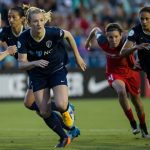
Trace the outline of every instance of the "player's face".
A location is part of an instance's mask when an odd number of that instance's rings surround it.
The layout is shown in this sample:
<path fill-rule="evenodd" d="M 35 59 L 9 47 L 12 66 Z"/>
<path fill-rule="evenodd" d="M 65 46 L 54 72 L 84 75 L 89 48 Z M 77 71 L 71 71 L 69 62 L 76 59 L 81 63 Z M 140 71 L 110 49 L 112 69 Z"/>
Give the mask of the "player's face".
<path fill-rule="evenodd" d="M 142 12 L 140 15 L 140 19 L 143 30 L 150 31 L 150 13 L 148 12 Z"/>
<path fill-rule="evenodd" d="M 107 32 L 106 34 L 109 44 L 111 48 L 115 48 L 118 47 L 122 38 L 122 36 L 119 31 L 109 31 L 111 32 Z"/>
<path fill-rule="evenodd" d="M 44 14 L 42 13 L 35 13 L 37 14 L 32 14 L 31 17 L 29 24 L 33 32 L 38 33 L 39 33 L 43 32 L 45 23 L 44 16 Z"/>
<path fill-rule="evenodd" d="M 20 26 L 24 25 L 23 24 L 23 17 L 20 17 L 19 13 L 18 12 L 13 10 L 9 10 L 8 15 L 8 19 L 10 26 L 14 28 Z"/>

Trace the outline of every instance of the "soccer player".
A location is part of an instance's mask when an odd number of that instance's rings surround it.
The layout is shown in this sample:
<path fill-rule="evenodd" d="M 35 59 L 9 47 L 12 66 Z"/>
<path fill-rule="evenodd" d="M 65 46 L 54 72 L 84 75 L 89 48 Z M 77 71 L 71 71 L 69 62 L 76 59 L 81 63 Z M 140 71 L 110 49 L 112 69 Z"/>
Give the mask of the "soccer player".
<path fill-rule="evenodd" d="M 89 36 L 86 41 L 85 48 L 90 48 L 92 38 L 95 36 L 99 45 L 106 54 L 107 61 L 106 72 L 106 76 L 110 86 L 113 88 L 118 95 L 119 101 L 122 108 L 124 112 L 130 123 L 132 130 L 133 134 L 138 134 L 140 131 L 137 126 L 137 124 L 133 115 L 131 107 L 129 102 L 128 95 L 129 94 L 130 94 L 131 100 L 135 108 L 137 115 L 139 119 L 142 136 L 142 137 L 146 138 L 148 137 L 148 133 L 145 121 L 145 115 L 142 103 L 140 99 L 140 79 L 139 72 L 133 70 L 134 63 L 134 59 L 133 55 L 130 55 L 126 57 L 121 57 L 120 55 L 120 51 L 122 47 L 125 40 L 123 36 L 123 32 L 122 28 L 119 24 L 113 23 L 109 23 L 111 24 L 108 24 L 105 30 L 106 34 L 103 33 L 100 28 L 97 27 L 93 28 L 89 35 Z"/>
<path fill-rule="evenodd" d="M 30 28 L 22 33 L 19 38 L 18 45 L 18 64 L 19 68 L 27 70 L 30 79 L 32 83 L 33 87 L 34 96 L 40 112 L 40 115 L 45 119 L 46 123 L 50 125 L 52 130 L 57 133 L 60 137 L 60 141 L 56 147 L 63 147 L 69 144 L 70 140 L 63 130 L 61 125 L 54 113 L 50 111 L 49 107 L 48 102 L 51 96 L 50 93 L 50 89 L 52 89 L 54 94 L 55 103 L 57 107 L 61 113 L 68 117 L 69 115 L 67 111 L 68 105 L 68 91 L 66 75 L 67 75 L 67 71 L 65 67 L 66 63 L 65 58 L 65 53 L 59 49 L 56 49 L 59 43 L 62 39 L 66 38 L 70 44 L 73 50 L 77 63 L 82 70 L 85 71 L 86 65 L 80 55 L 74 40 L 70 32 L 58 28 L 50 27 L 45 27 L 45 19 L 44 12 L 38 8 L 33 9 L 29 9 L 27 12 L 27 20 Z M 70 126 L 72 126 L 72 122 L 70 120 Z"/>
<path fill-rule="evenodd" d="M 121 55 L 127 56 L 128 54 L 132 53 L 137 50 L 138 54 L 139 63 L 142 69 L 146 74 L 149 82 L 150 84 L 150 7 L 144 7 L 140 10 L 139 15 L 140 23 L 132 28 L 129 32 L 128 35 L 128 37 L 121 51 Z"/>
<path fill-rule="evenodd" d="M 16 52 L 16 48 L 17 50 L 16 45 L 12 45 L 14 46 L 9 46 L 5 51 L 1 52 L 0 53 L 0 62 L 2 60 L 9 55 L 14 55 Z M 1 24 L 1 12 L 0 14 L 0 35 L 2 31 Z M 1 42 L 0 44 L 1 46 Z"/>
<path fill-rule="evenodd" d="M 15 54 L 16 59 L 18 57 L 18 53 L 15 51 L 11 50 L 13 47 L 13 49 L 17 47 L 11 45 L 17 45 L 18 38 L 21 33 L 25 30 L 23 26 L 24 24 L 25 15 L 24 14 L 24 10 L 20 7 L 13 7 L 15 8 L 11 8 L 8 13 L 8 19 L 10 26 L 2 28 L 1 31 L 0 36 L 0 40 L 2 43 L 6 43 L 8 47 L 8 50 L 1 53 L 0 54 L 0 59 L 5 58 L 8 52 L 12 54 L 16 53 Z M 39 110 L 35 102 L 35 99 L 33 94 L 32 85 L 33 84 L 29 83 L 29 86 L 26 93 L 24 100 L 24 104 L 28 109 L 33 110 L 39 111 Z M 78 128 L 74 126 L 69 128 L 64 125 L 63 127 L 67 130 L 70 137 L 73 138 L 79 135 L 80 133 L 79 129 Z M 74 117 L 72 105 L 70 104 L 68 108 L 68 110 L 73 119 Z M 54 101 L 51 106 L 53 111 L 58 111 L 57 106 L 56 108 Z"/>

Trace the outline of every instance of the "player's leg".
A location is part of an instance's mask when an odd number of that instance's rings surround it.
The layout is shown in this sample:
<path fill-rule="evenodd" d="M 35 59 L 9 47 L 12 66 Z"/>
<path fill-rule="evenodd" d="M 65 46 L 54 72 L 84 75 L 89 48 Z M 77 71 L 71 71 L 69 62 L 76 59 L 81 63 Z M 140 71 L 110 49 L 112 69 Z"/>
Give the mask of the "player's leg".
<path fill-rule="evenodd" d="M 135 120 L 133 114 L 129 101 L 125 85 L 124 81 L 120 80 L 115 80 L 112 82 L 112 86 L 115 90 L 118 95 L 119 101 L 120 104 L 124 112 L 130 123 L 132 130 L 133 134 L 137 134 L 138 132 L 137 125 Z"/>
<path fill-rule="evenodd" d="M 35 101 L 35 96 L 34 98 L 33 90 L 31 89 L 27 89 L 24 99 L 24 103 L 25 107 L 31 110 L 34 110 L 38 112 L 39 110 L 39 109 Z"/>
<path fill-rule="evenodd" d="M 71 128 L 65 125 L 62 119 L 62 116 L 57 113 L 56 114 L 60 121 L 63 128 L 67 131 L 67 135 L 70 137 L 71 141 L 75 138 L 79 136 L 80 135 L 80 131 L 78 127 L 74 125 L 71 127 Z"/>
<path fill-rule="evenodd" d="M 53 90 L 55 102 L 57 109 L 58 107 L 59 112 L 61 112 L 63 120 L 66 126 L 70 127 L 70 129 L 73 125 L 73 119 L 68 110 L 69 109 L 68 98 L 68 89 L 67 85 L 58 85 L 54 87 L 53 86 Z"/>
<path fill-rule="evenodd" d="M 56 106 L 61 114 L 62 114 L 62 117 L 65 124 L 67 126 L 70 128 L 72 127 L 74 122 L 74 118 L 72 118 L 72 116 L 69 112 L 69 107 L 70 109 L 68 101 L 68 95 L 67 78 L 67 72 L 66 68 L 63 68 L 59 70 L 54 73 L 49 80 L 49 87 L 52 88 L 54 96 L 54 98 Z M 72 112 L 73 114 L 73 111 Z"/>
<path fill-rule="evenodd" d="M 39 116 L 39 109 L 35 101 L 35 96 L 34 98 L 33 90 L 31 89 L 27 89 L 27 91 L 25 95 L 24 102 L 25 107 L 31 110 L 35 110 Z M 80 130 L 75 126 L 71 127 L 71 128 L 66 126 L 63 121 L 61 116 L 55 112 L 53 112 L 57 117 L 60 121 L 62 126 L 66 131 L 67 129 L 67 133 L 68 135 L 71 139 L 72 141 L 76 136 L 77 138 L 80 134 Z M 69 112 L 71 116 L 72 114 L 72 118 L 74 118 L 74 106 L 71 106 L 73 105 L 69 103 Z M 58 111 L 57 107 L 56 106 L 54 101 L 52 101 L 51 106 L 52 111 Z M 49 124 L 46 123 L 49 128 L 52 128 L 49 125 Z"/>
<path fill-rule="evenodd" d="M 150 84 L 150 71 L 149 68 L 146 72 L 146 75 L 149 82 L 149 86 Z"/>
<path fill-rule="evenodd" d="M 145 119 L 145 115 L 144 108 L 142 102 L 140 98 L 140 94 L 136 95 L 132 95 L 131 93 L 131 100 L 133 104 L 135 107 L 137 114 L 137 115 L 139 119 L 141 132 L 143 138 L 150 138 L 150 136 L 149 136 L 147 128 Z"/>
<path fill-rule="evenodd" d="M 44 120 L 49 127 L 58 135 L 59 135 L 60 139 L 60 141 L 58 145 L 56 146 L 59 147 L 64 147 L 69 144 L 70 144 L 70 138 L 68 138 L 67 134 L 65 132 L 62 127 L 59 119 L 58 118 L 55 114 L 56 113 L 54 113 L 50 111 L 48 101 L 50 97 L 50 93 L 48 88 L 44 88 L 46 89 L 42 89 L 34 92 L 34 97 L 35 95 L 36 102 L 39 108 L 41 118 L 42 116 Z"/>
<path fill-rule="evenodd" d="M 29 85 L 24 98 L 24 103 L 25 107 L 31 110 L 35 110 L 38 114 L 39 110 L 39 109 L 35 101 L 35 99 L 32 88 L 33 88 L 33 86 L 31 81 L 29 78 Z M 69 105 L 68 110 L 70 114 L 72 116 L 73 124 L 74 122 L 74 107 L 73 105 L 69 103 Z M 54 101 L 51 102 L 51 107 L 52 111 L 59 111 L 57 107 L 56 106 Z M 70 129 L 69 127 L 68 129 L 66 128 L 67 131 L 70 131 Z M 65 126 L 63 126 L 64 127 L 65 129 Z M 72 132 L 68 132 L 70 133 Z"/>

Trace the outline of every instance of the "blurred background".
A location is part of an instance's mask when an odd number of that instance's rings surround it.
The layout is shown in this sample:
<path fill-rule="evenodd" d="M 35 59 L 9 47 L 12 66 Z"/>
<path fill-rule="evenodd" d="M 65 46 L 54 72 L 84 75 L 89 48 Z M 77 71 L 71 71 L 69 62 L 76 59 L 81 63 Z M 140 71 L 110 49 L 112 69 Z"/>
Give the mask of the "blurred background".
<path fill-rule="evenodd" d="M 88 69 L 85 73 L 81 73 L 77 68 L 73 54 L 71 48 L 67 47 L 69 59 L 70 63 L 69 63 L 68 67 L 70 71 L 68 77 L 70 85 L 70 95 L 75 96 L 80 96 L 86 93 L 86 97 L 93 96 L 99 97 L 100 96 L 115 96 L 107 88 L 109 86 L 105 80 L 105 67 L 106 61 L 105 56 L 102 50 L 98 46 L 97 42 L 94 39 L 91 51 L 87 51 L 84 46 L 86 39 L 90 31 L 93 27 L 98 26 L 103 30 L 106 25 L 111 22 L 116 22 L 120 23 L 123 27 L 126 32 L 135 24 L 139 23 L 138 16 L 138 12 L 141 7 L 150 5 L 150 0 L 88 0 L 0 0 L 0 12 L 2 16 L 2 27 L 7 26 L 8 24 L 7 15 L 9 8 L 17 5 L 22 6 L 23 1 L 26 3 L 30 2 L 31 6 L 35 6 L 43 9 L 47 11 L 51 10 L 53 13 L 52 23 L 47 25 L 57 26 L 63 29 L 70 31 L 74 37 L 81 55 L 84 59 L 87 64 Z M 12 87 L 11 91 L 14 95 L 14 86 L 19 89 L 18 84 L 18 77 L 14 79 L 15 81 L 10 81 L 9 76 L 14 77 L 10 74 L 7 72 L 16 68 L 16 60 L 11 56 L 7 56 L 4 60 L 0 62 L 0 69 L 2 73 L 8 73 L 8 78 L 5 77 L 8 82 L 4 81 L 4 76 L 0 75 L 0 80 L 4 87 L 12 82 L 14 85 L 5 88 L 8 88 Z M 147 97 L 149 94 L 149 88 L 144 76 L 142 74 L 142 95 Z M 95 83 L 100 81 L 103 81 L 103 85 L 102 90 L 108 91 L 100 93 L 101 88 L 94 88 L 99 86 Z M 26 76 L 24 77 L 20 77 L 21 81 L 26 83 Z M 27 86 L 20 85 L 23 90 Z M 77 84 L 77 80 L 81 81 L 80 84 Z M 0 51 L 3 51 L 3 47 L 0 47 Z M 83 88 L 81 88 L 81 83 L 83 84 Z M 1 89 L 0 91 L 5 92 Z M 13 72 L 16 73 L 16 71 Z"/>

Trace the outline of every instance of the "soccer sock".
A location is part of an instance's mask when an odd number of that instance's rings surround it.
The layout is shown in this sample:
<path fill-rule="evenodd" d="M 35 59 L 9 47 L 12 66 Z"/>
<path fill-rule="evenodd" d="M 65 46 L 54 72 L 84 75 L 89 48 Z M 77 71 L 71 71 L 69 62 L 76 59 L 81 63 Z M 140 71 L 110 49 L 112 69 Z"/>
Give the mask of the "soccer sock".
<path fill-rule="evenodd" d="M 125 111 L 125 113 L 127 117 L 130 122 L 135 120 L 133 114 L 131 107 L 129 110 Z"/>
<path fill-rule="evenodd" d="M 62 127 L 68 131 L 72 129 L 72 128 L 67 127 L 64 123 L 60 115 L 56 113 L 55 114 L 59 120 L 61 124 Z"/>
<path fill-rule="evenodd" d="M 145 124 L 145 113 L 144 113 L 140 116 L 138 116 L 140 124 Z"/>
<path fill-rule="evenodd" d="M 55 104 L 56 103 L 52 101 L 51 103 L 51 107 L 52 111 L 59 111 Z"/>
<path fill-rule="evenodd" d="M 67 138 L 68 137 L 64 130 L 63 129 L 61 125 L 60 121 L 57 116 L 56 113 L 52 112 L 50 116 L 47 118 L 43 118 L 45 122 L 48 126 L 49 127 L 57 134 L 62 138 Z"/>
<path fill-rule="evenodd" d="M 33 102 L 31 106 L 29 108 L 30 110 L 34 110 L 39 112 L 39 109 L 36 103 L 37 102 Z"/>

